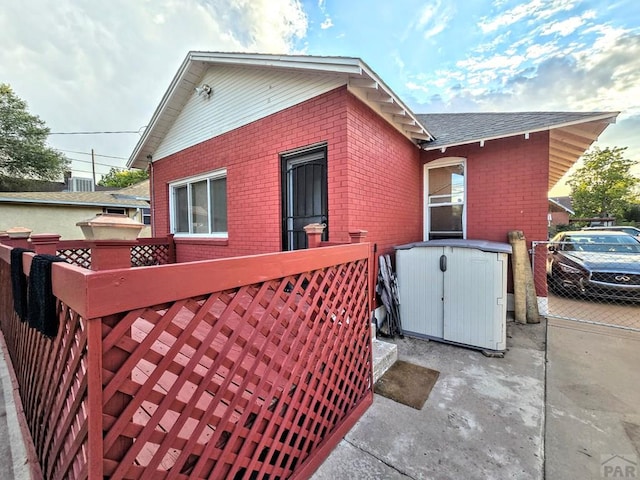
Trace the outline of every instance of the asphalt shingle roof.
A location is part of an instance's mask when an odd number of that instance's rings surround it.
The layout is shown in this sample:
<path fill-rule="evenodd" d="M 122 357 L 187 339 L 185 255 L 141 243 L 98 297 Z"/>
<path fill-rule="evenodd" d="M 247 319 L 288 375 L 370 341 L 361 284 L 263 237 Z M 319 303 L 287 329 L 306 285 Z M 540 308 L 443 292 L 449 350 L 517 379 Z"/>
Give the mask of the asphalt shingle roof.
<path fill-rule="evenodd" d="M 102 206 L 115 206 L 127 208 L 144 208 L 149 206 L 149 181 L 146 180 L 135 185 L 118 190 L 108 191 L 80 192 L 0 192 L 0 203 L 23 203 L 73 205 Z"/>
<path fill-rule="evenodd" d="M 586 122 L 609 114 L 614 117 L 618 112 L 482 112 L 480 113 L 419 114 L 415 115 L 429 131 L 435 136 L 436 140 L 425 144 L 423 148 L 430 149 L 446 146 L 466 144 L 481 140 L 506 137 L 522 133 L 547 130 L 568 124 Z"/>

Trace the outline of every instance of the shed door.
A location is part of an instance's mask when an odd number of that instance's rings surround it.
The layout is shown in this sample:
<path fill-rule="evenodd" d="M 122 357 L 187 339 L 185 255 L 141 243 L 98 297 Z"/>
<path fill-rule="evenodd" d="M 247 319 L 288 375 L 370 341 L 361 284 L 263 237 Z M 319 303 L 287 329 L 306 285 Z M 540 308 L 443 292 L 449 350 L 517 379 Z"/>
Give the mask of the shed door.
<path fill-rule="evenodd" d="M 307 247 L 307 239 L 303 227 L 312 223 L 322 223 L 327 224 L 322 239 L 326 240 L 328 236 L 327 167 L 326 148 L 322 148 L 295 154 L 282 156 L 283 216 L 283 251 L 302 249 Z"/>

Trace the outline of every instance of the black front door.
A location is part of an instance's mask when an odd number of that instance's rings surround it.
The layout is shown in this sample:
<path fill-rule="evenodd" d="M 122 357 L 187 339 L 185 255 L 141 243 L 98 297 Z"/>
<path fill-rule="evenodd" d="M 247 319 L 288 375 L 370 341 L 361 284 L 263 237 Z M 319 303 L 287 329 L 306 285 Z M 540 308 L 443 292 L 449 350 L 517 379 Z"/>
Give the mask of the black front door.
<path fill-rule="evenodd" d="M 327 168 L 327 167 L 326 147 L 324 147 L 282 156 L 283 220 L 283 250 L 294 250 L 307 248 L 307 240 L 303 227 L 312 223 L 322 223 L 327 224 L 322 239 L 326 240 L 328 236 Z"/>

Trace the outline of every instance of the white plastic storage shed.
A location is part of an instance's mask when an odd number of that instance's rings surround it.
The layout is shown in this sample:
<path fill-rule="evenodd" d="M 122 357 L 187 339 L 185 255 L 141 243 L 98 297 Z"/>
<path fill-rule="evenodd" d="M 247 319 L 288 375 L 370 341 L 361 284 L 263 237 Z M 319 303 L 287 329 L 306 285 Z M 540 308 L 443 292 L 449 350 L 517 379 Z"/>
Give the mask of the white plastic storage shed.
<path fill-rule="evenodd" d="M 507 295 L 506 291 L 508 256 L 511 252 L 510 244 L 478 240 L 444 239 L 410 244 L 396 247 L 396 265 L 400 306 L 400 318 L 404 334 L 470 346 L 486 350 L 501 351 L 506 350 L 506 315 Z"/>

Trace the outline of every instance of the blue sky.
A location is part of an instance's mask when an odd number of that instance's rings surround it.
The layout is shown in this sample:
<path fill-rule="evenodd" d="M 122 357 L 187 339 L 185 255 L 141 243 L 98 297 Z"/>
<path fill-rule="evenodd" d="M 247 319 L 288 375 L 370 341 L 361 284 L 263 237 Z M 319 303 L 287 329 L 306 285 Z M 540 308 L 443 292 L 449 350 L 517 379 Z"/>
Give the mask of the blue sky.
<path fill-rule="evenodd" d="M 366 1 L 302 0 L 128 0 L 96 1 L 0 0 L 0 38 L 4 47 L 0 53 L 0 82 L 8 83 L 55 132 L 98 131 L 142 131 L 188 50 L 237 51 L 361 57 L 416 113 L 480 111 L 570 110 L 585 111 L 621 111 L 617 125 L 610 126 L 597 144 L 601 146 L 628 146 L 627 157 L 640 160 L 640 3 L 636 0 L 601 2 L 590 0 L 532 0 L 528 1 L 486 0 L 372 0 Z M 139 137 L 138 133 L 82 135 L 51 135 L 50 144 L 68 154 L 78 175 L 90 176 L 89 151 L 96 149 L 99 176 L 112 166 L 123 166 Z"/>

